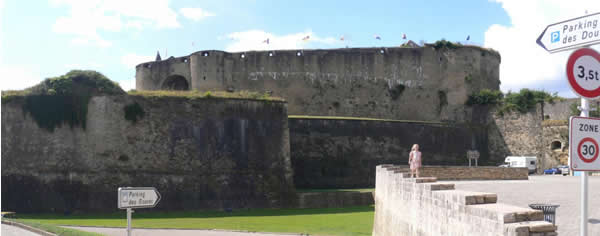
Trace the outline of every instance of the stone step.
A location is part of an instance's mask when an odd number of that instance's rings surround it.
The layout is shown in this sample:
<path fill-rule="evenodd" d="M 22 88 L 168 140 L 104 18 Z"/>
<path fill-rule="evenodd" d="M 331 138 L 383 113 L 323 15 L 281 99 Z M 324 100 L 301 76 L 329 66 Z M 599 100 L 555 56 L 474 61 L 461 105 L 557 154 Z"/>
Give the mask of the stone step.
<path fill-rule="evenodd" d="M 444 199 L 447 201 L 457 203 L 463 205 L 471 205 L 482 204 L 497 203 L 497 195 L 494 193 L 476 192 L 457 190 L 450 191 L 435 191 L 431 193 L 435 195 L 440 199 Z"/>
<path fill-rule="evenodd" d="M 425 183 L 424 186 L 424 188 L 430 191 L 449 190 L 453 190 L 455 189 L 455 185 L 451 183 Z"/>
<path fill-rule="evenodd" d="M 395 170 L 394 172 L 395 174 L 399 174 L 402 178 L 410 178 L 411 174 L 407 172 L 400 170 Z"/>
<path fill-rule="evenodd" d="M 554 231 L 558 230 L 556 226 L 549 222 L 543 221 L 524 221 L 526 222 L 509 223 L 504 225 L 505 231 L 508 232 L 514 232 L 521 233 L 519 235 L 537 235 L 550 236 L 554 236 L 559 235 Z"/>
<path fill-rule="evenodd" d="M 408 182 L 423 183 L 428 183 L 437 182 L 437 178 L 435 177 L 421 177 L 417 178 L 406 178 L 402 180 Z"/>

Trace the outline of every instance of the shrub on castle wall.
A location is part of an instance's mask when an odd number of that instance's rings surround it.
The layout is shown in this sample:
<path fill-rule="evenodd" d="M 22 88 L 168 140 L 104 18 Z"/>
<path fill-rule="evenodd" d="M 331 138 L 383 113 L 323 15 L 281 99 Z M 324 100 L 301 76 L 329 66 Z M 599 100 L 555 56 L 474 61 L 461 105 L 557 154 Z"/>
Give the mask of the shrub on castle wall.
<path fill-rule="evenodd" d="M 476 93 L 469 95 L 466 104 L 470 106 L 475 105 L 498 105 L 497 114 L 502 115 L 508 112 L 516 112 L 525 113 L 534 108 L 538 104 L 548 103 L 552 104 L 557 101 L 563 100 L 564 98 L 559 97 L 556 93 L 552 94 L 544 91 L 532 90 L 524 88 L 517 93 L 509 92 L 504 95 L 501 91 L 495 90 L 483 89 Z"/>
<path fill-rule="evenodd" d="M 18 97 L 24 97 L 24 102 L 22 106 L 24 112 L 29 113 L 39 126 L 51 132 L 56 128 L 64 124 L 69 124 L 70 127 L 80 126 L 85 129 L 88 103 L 92 96 L 99 95 L 111 95 L 124 94 L 124 91 L 120 88 L 118 84 L 110 80 L 100 73 L 95 71 L 87 70 L 73 70 L 61 76 L 46 79 L 39 84 L 27 89 L 19 91 L 9 91 L 2 93 L 2 97 L 3 103 L 9 102 Z"/>

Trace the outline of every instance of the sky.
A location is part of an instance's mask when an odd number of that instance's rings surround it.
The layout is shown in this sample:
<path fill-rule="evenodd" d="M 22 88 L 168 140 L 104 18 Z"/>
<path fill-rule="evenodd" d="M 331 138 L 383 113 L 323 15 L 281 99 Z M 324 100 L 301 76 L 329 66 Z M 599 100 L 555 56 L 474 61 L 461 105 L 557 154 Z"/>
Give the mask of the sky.
<path fill-rule="evenodd" d="M 73 69 L 88 69 L 98 71 L 117 82 L 126 90 L 135 89 L 135 65 L 154 60 L 158 50 L 163 58 L 184 56 L 200 50 L 223 50 L 232 52 L 256 50 L 338 48 L 345 47 L 394 47 L 404 43 L 403 35 L 416 42 L 433 42 L 442 39 L 492 48 L 500 52 L 502 59 L 500 67 L 501 90 L 505 92 L 528 88 L 555 92 L 564 97 L 576 97 L 570 90 L 565 77 L 565 64 L 570 52 L 550 54 L 534 42 L 547 25 L 600 11 L 598 0 L 455 0 L 402 1 L 398 0 L 380 1 L 347 0 L 343 1 L 303 0 L 292 1 L 228 0 L 50 0 L 0 0 L 0 90 L 21 89 L 35 85 L 45 78 L 62 75 Z M 301 39 L 307 36 L 311 39 L 305 41 Z M 268 38 L 269 44 L 262 42 Z"/>

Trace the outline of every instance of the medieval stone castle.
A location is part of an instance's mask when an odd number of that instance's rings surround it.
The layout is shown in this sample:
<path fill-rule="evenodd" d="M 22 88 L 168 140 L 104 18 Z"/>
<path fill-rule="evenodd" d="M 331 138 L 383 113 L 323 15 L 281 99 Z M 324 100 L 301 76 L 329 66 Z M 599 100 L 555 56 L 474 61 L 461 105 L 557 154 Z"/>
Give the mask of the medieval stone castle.
<path fill-rule="evenodd" d="M 405 164 L 411 144 L 420 143 L 425 157 L 424 165 L 465 166 L 467 150 L 479 151 L 479 165 L 496 166 L 508 155 L 538 155 L 541 169 L 559 162 L 560 153 L 567 145 L 562 136 L 541 132 L 560 133 L 555 126 L 543 126 L 544 113 L 541 107 L 526 114 L 497 115 L 490 106 L 465 104 L 469 96 L 484 89 L 498 90 L 500 55 L 492 50 L 472 46 L 444 47 L 426 45 L 422 47 L 356 48 L 321 50 L 254 51 L 233 53 L 212 50 L 195 52 L 187 56 L 147 62 L 136 66 L 136 90 L 254 91 L 280 97 L 286 101 L 215 98 L 196 99 L 174 96 L 147 96 L 131 94 L 92 97 L 89 101 L 85 127 L 64 125 L 51 131 L 45 130 L 23 109 L 26 97 L 2 102 L 2 203 L 21 211 L 97 210 L 112 208 L 118 186 L 156 186 L 163 194 L 162 209 L 273 207 L 294 205 L 296 188 L 350 188 L 373 187 L 375 183 L 375 166 L 381 164 Z M 138 107 L 141 117 L 133 121 L 127 118 L 127 107 Z M 551 145 L 554 153 L 545 153 Z M 552 107 L 545 107 L 545 111 L 554 111 Z"/>

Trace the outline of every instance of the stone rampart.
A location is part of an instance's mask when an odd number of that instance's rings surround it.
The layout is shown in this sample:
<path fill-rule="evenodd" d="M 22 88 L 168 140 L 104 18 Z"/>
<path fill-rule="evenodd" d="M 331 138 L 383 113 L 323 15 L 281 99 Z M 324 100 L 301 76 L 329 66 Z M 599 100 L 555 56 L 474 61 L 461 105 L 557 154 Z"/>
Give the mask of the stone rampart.
<path fill-rule="evenodd" d="M 541 105 L 537 105 L 536 108 L 532 109 L 526 113 L 514 112 L 510 112 L 502 114 L 493 111 L 489 117 L 488 126 L 488 147 L 490 158 L 498 161 L 495 165 L 502 164 L 507 156 L 536 156 L 538 159 L 538 172 L 543 169 L 539 166 L 544 166 L 542 157 L 543 129 L 542 125 L 543 117 Z"/>
<path fill-rule="evenodd" d="M 408 164 L 408 155 L 413 144 L 418 143 L 423 153 L 423 164 L 428 165 L 448 165 L 452 166 L 467 165 L 468 161 L 466 155 L 467 150 L 478 150 L 481 154 L 479 165 L 486 165 L 502 162 L 504 158 L 492 160 L 488 158 L 487 130 L 485 126 L 473 126 L 432 122 L 418 122 L 400 121 L 333 119 L 315 117 L 311 118 L 289 118 L 291 159 L 295 174 L 293 179 L 297 188 L 360 188 L 373 187 L 375 183 L 375 166 L 385 163 L 400 164 Z"/>
<path fill-rule="evenodd" d="M 379 165 L 376 172 L 375 209 L 375 219 L 373 229 L 373 236 L 406 236 L 417 235 L 421 236 L 456 235 L 467 235 L 544 236 L 556 236 L 556 227 L 550 223 L 543 221 L 543 213 L 540 211 L 497 203 L 497 195 L 493 193 L 485 193 L 454 190 L 454 184 L 444 183 L 436 183 L 436 178 L 432 177 L 416 178 L 408 178 L 408 174 L 393 165 Z"/>
<path fill-rule="evenodd" d="M 86 127 L 63 125 L 52 132 L 39 127 L 30 114 L 23 109 L 24 98 L 17 98 L 8 102 L 2 101 L 2 172 L 2 209 L 23 212 L 32 211 L 36 212 L 47 211 L 65 212 L 82 211 L 117 211 L 117 188 L 126 186 L 157 187 L 163 198 L 156 208 L 166 210 L 178 210 L 286 206 L 286 202 L 295 199 L 289 152 L 288 121 L 285 102 L 211 98 L 207 99 L 190 99 L 182 97 L 147 97 L 125 95 L 92 97 L 88 106 Z M 136 103 L 142 108 L 144 114 L 136 123 L 125 118 L 125 107 Z"/>
<path fill-rule="evenodd" d="M 500 55 L 492 50 L 471 46 L 462 46 L 452 49 L 445 47 L 438 48 L 429 45 L 424 47 L 410 48 L 357 48 L 314 50 L 253 51 L 232 53 L 212 50 L 195 52 L 187 56 L 140 64 L 136 66 L 136 90 L 154 90 L 167 88 L 173 78 L 180 78 L 181 83 L 188 85 L 186 89 L 209 90 L 247 90 L 259 92 L 269 92 L 276 96 L 285 98 L 289 105 L 289 115 L 319 115 L 438 121 L 443 120 L 466 121 L 471 119 L 471 108 L 465 105 L 469 94 L 484 89 L 499 90 L 499 73 Z"/>

